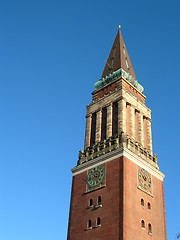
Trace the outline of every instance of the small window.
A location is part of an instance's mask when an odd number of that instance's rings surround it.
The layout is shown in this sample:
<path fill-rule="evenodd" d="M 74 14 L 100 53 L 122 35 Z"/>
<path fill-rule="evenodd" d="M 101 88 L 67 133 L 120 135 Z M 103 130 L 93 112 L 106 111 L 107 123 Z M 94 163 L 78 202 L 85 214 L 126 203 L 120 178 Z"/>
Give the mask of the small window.
<path fill-rule="evenodd" d="M 116 47 L 114 47 L 113 50 L 113 57 L 115 57 L 116 51 Z"/>
<path fill-rule="evenodd" d="M 88 222 L 88 228 L 92 228 L 92 221 L 90 219 Z"/>
<path fill-rule="evenodd" d="M 151 236 L 152 234 L 152 227 L 150 223 L 148 225 L 148 232 Z"/>
<path fill-rule="evenodd" d="M 145 207 L 144 206 L 144 199 L 141 199 L 141 206 Z"/>
<path fill-rule="evenodd" d="M 143 219 L 141 222 L 141 228 L 145 228 L 145 223 Z"/>
<path fill-rule="evenodd" d="M 147 206 L 148 210 L 151 210 L 151 204 L 148 202 Z"/>
<path fill-rule="evenodd" d="M 101 221 L 99 217 L 97 219 L 97 225 L 99 226 L 101 223 Z"/>
<path fill-rule="evenodd" d="M 93 200 L 91 198 L 89 201 L 89 207 L 92 207 L 93 205 Z"/>
<path fill-rule="evenodd" d="M 101 196 L 98 196 L 98 205 L 101 205 Z"/>
<path fill-rule="evenodd" d="M 112 58 L 111 61 L 111 68 L 113 68 L 114 62 L 114 58 Z"/>

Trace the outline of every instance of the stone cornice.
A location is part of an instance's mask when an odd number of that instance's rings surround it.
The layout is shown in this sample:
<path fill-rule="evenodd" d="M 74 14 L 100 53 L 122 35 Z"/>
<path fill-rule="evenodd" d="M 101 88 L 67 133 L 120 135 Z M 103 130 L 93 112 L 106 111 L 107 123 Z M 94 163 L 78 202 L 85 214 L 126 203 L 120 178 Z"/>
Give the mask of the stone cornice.
<path fill-rule="evenodd" d="M 132 162 L 134 158 L 138 164 L 145 164 L 148 168 L 160 170 L 159 169 L 157 157 L 156 155 L 152 156 L 150 150 L 146 149 L 142 145 L 123 133 L 122 131 L 119 135 L 116 135 L 96 144 L 91 147 L 86 148 L 85 151 L 81 150 L 79 152 L 79 159 L 76 167 L 72 169 L 73 174 L 79 173 L 79 171 L 80 171 L 100 162 L 107 161 L 111 161 L 113 157 L 116 158 L 119 156 L 125 156 L 128 154 L 127 158 L 132 157 Z"/>
<path fill-rule="evenodd" d="M 150 163 L 143 159 L 139 156 L 131 151 L 127 148 L 126 147 L 122 147 L 120 148 L 115 150 L 104 155 L 98 157 L 92 161 L 85 162 L 84 164 L 80 165 L 77 166 L 72 169 L 73 176 L 74 176 L 90 169 L 103 163 L 106 163 L 123 156 L 127 158 L 129 160 L 133 162 L 139 166 L 145 169 L 160 180 L 163 181 L 163 180 L 165 176 L 162 172 Z"/>

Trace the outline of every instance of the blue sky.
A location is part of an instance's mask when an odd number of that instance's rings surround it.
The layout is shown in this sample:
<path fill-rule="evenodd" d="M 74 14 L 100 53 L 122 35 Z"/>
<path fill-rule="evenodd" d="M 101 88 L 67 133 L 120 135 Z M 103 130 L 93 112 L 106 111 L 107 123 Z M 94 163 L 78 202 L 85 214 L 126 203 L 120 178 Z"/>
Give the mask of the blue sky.
<path fill-rule="evenodd" d="M 179 139 L 180 133 L 180 93 L 179 69 L 180 43 L 180 18 L 179 13 L 180 1 L 140 1 L 105 1 L 58 1 L 52 0 L 10 1 L 0 1 L 0 147 L 0 240 L 53 240 L 66 239 L 68 222 L 71 186 L 71 168 L 75 166 L 78 158 L 78 151 L 84 146 L 86 104 L 91 103 L 91 94 L 95 82 L 100 79 L 104 66 L 115 37 L 119 22 L 122 27 L 122 34 L 128 50 L 138 81 L 144 86 L 147 99 L 146 103 L 152 110 L 152 129 L 154 153 L 158 155 L 160 169 L 166 174 L 165 183 L 165 198 L 168 240 L 175 239 L 176 233 L 180 231 L 180 209 L 179 204 L 180 194 L 179 179 L 180 159 L 179 155 L 180 143 Z"/>

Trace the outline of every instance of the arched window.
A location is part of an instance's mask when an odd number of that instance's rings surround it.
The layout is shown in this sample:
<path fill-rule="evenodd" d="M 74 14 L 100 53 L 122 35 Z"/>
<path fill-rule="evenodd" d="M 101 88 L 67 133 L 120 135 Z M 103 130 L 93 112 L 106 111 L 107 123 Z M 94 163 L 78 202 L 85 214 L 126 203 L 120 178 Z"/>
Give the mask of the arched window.
<path fill-rule="evenodd" d="M 93 200 L 91 198 L 89 201 L 89 207 L 92 207 L 93 205 Z"/>
<path fill-rule="evenodd" d="M 144 206 L 144 199 L 141 199 L 141 206 Z"/>
<path fill-rule="evenodd" d="M 101 223 L 101 221 L 99 217 L 97 219 L 97 225 L 98 227 Z"/>
<path fill-rule="evenodd" d="M 152 234 L 152 227 L 150 223 L 148 225 L 148 232 L 151 236 Z"/>
<path fill-rule="evenodd" d="M 98 196 L 98 205 L 101 205 L 101 196 Z"/>
<path fill-rule="evenodd" d="M 88 228 L 92 228 L 92 221 L 90 219 L 88 222 Z"/>
<path fill-rule="evenodd" d="M 151 204 L 148 202 L 147 206 L 148 210 L 151 210 Z"/>
<path fill-rule="evenodd" d="M 145 228 L 145 223 L 143 219 L 141 222 L 141 228 Z"/>

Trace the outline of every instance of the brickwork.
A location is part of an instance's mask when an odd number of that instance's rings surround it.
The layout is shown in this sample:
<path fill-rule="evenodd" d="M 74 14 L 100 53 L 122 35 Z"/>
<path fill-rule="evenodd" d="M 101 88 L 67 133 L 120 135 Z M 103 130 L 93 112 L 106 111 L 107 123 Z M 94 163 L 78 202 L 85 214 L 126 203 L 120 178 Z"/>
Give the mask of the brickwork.
<path fill-rule="evenodd" d="M 138 169 L 138 165 L 134 163 L 125 157 L 122 157 L 106 163 L 106 186 L 97 190 L 87 193 L 86 192 L 86 181 L 87 171 L 74 176 L 73 179 L 73 185 L 71 199 L 71 204 L 69 224 L 68 240 L 87 240 L 91 239 L 108 240 L 117 240 L 122 239 L 127 240 L 132 239 L 136 236 L 138 236 L 138 240 L 150 239 L 161 240 L 167 240 L 166 231 L 164 199 L 163 182 L 154 176 L 152 174 L 152 182 L 153 196 L 152 196 L 137 188 Z M 89 200 L 93 199 L 93 207 L 97 204 L 98 195 L 102 197 L 102 207 L 96 209 L 94 208 L 88 208 Z M 95 228 L 96 220 L 99 216 L 101 220 L 101 225 L 99 228 Z M 88 219 L 92 221 L 92 229 L 86 231 Z M 152 236 L 148 234 L 148 226 L 149 222 L 152 226 Z M 145 220 L 145 229 L 141 229 L 141 220 Z M 144 207 L 141 206 L 141 199 L 144 199 Z M 151 205 L 151 210 L 148 210 L 148 201 Z"/>
<path fill-rule="evenodd" d="M 145 104 L 145 96 L 140 93 L 131 85 L 125 80 L 121 82 L 123 83 L 122 84 L 123 88 L 124 88 L 129 92 L 135 97 L 142 103 Z"/>
<path fill-rule="evenodd" d="M 117 86 L 118 82 L 116 82 L 118 81 L 114 82 L 105 87 L 104 88 L 97 91 L 93 93 L 93 102 L 98 100 L 105 96 L 106 95 L 112 92 L 116 89 L 117 89 Z"/>
<path fill-rule="evenodd" d="M 105 96 L 106 96 L 112 92 L 114 92 L 116 89 L 124 87 L 122 88 L 124 88 L 128 91 L 134 96 L 141 102 L 144 104 L 145 104 L 145 96 L 138 91 L 128 82 L 124 79 L 122 77 L 123 81 L 119 81 L 121 80 L 119 79 L 116 81 L 109 84 L 103 88 L 96 91 L 92 93 L 92 101 L 95 102 L 99 100 Z"/>
<path fill-rule="evenodd" d="M 156 177 L 152 176 L 153 188 L 153 197 L 142 191 L 137 188 L 137 165 L 133 163 L 126 158 L 124 158 L 124 170 L 123 168 L 124 174 L 124 194 L 123 198 L 124 204 L 124 231 L 125 235 L 124 236 L 124 240 L 134 239 L 134 236 L 138 236 L 138 240 L 151 239 L 159 240 L 163 240 L 167 239 L 166 234 L 165 216 L 164 207 L 164 200 L 163 181 L 158 180 Z M 148 223 L 151 223 L 152 227 L 152 237 L 148 233 Z M 145 220 L 145 229 L 141 229 L 141 220 Z M 141 198 L 144 199 L 145 204 L 143 208 L 141 205 Z M 147 210 L 147 205 L 148 201 L 151 205 L 151 210 Z"/>
<path fill-rule="evenodd" d="M 98 143 L 101 139 L 101 134 L 103 134 L 101 131 L 102 126 L 100 126 L 102 122 L 102 114 L 101 112 L 103 108 L 107 108 L 107 112 L 106 132 L 107 130 L 106 138 L 110 137 L 114 134 L 114 129 L 113 120 L 115 116 L 110 106 L 117 102 L 118 108 L 116 112 L 118 116 L 116 116 L 117 120 L 117 128 L 115 132 L 119 133 L 122 131 L 138 142 L 144 147 L 148 148 L 152 152 L 151 124 L 151 110 L 146 107 L 145 102 L 145 96 L 135 89 L 131 84 L 122 77 L 113 83 L 108 85 L 98 91 L 103 91 L 105 95 L 101 96 L 98 100 L 94 100 L 91 104 L 87 106 L 87 116 L 96 114 L 97 118 L 96 133 L 96 138 L 95 143 Z M 95 136 L 92 133 L 94 128 L 93 127 L 93 120 L 89 127 L 90 120 L 88 116 L 87 121 L 88 121 L 86 130 L 85 145 L 85 149 L 90 145 L 88 145 L 90 133 L 87 131 L 91 131 L 91 136 Z M 139 114 L 138 120 L 136 119 L 135 112 L 138 112 Z M 110 87 L 111 85 L 115 86 L 114 90 Z M 90 141 L 91 147 L 94 139 Z M 138 128 L 137 126 L 136 121 L 138 121 Z M 141 118 L 145 119 L 142 122 Z M 106 88 L 110 90 L 105 91 Z M 94 94 L 99 93 L 98 92 L 92 93 Z M 147 124 L 147 118 L 149 122 Z M 112 84 L 118 83 L 115 85 Z M 140 131 L 137 133 L 136 131 Z"/>
<path fill-rule="evenodd" d="M 73 185 L 71 199 L 71 207 L 70 212 L 69 225 L 68 240 L 88 240 L 92 239 L 105 240 L 117 240 L 122 239 L 122 231 L 123 233 L 122 222 L 123 218 L 122 211 L 123 206 L 122 201 L 122 195 L 123 191 L 122 184 L 123 184 L 122 177 L 123 176 L 122 171 L 123 168 L 122 163 L 122 157 L 115 160 L 106 164 L 106 186 L 100 189 L 90 192 L 86 194 L 86 177 L 87 173 L 86 171 L 73 177 Z M 93 199 L 93 205 L 97 204 L 97 199 L 100 195 L 102 199 L 102 207 L 96 209 L 92 208 L 88 208 L 88 203 L 90 199 Z M 94 228 L 97 217 L 101 217 L 101 227 L 97 228 Z M 92 230 L 86 230 L 88 220 L 92 220 Z"/>
<path fill-rule="evenodd" d="M 143 240 L 147 239 L 160 240 L 167 240 L 164 195 L 164 188 L 163 184 L 164 174 L 160 172 L 156 155 L 153 156 L 152 147 L 151 122 L 151 111 L 145 104 L 145 96 L 143 93 L 143 87 L 137 82 L 133 68 L 119 28 L 118 32 L 103 73 L 102 79 L 95 84 L 96 90 L 92 93 L 93 97 L 92 103 L 87 105 L 86 126 L 85 149 L 79 151 L 79 159 L 76 167 L 72 169 L 73 176 L 68 233 L 68 240 L 127 240 L 134 239 Z M 106 165 L 106 184 L 105 186 L 104 170 L 98 172 L 99 167 L 102 163 Z M 87 177 L 87 172 L 89 184 L 88 191 L 95 189 L 90 192 L 86 192 Z M 98 196 L 101 196 L 101 205 L 97 205 Z M 92 226 L 88 229 L 88 221 L 92 220 Z M 100 225 L 97 226 L 97 219 L 100 218 Z M 94 202 L 90 205 L 90 199 Z M 148 223 L 151 227 L 148 230 Z M 140 203 L 144 201 L 144 206 Z M 142 229 L 142 220 L 144 226 Z M 100 183 L 98 179 L 102 179 Z"/>

